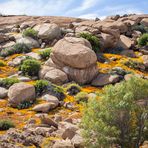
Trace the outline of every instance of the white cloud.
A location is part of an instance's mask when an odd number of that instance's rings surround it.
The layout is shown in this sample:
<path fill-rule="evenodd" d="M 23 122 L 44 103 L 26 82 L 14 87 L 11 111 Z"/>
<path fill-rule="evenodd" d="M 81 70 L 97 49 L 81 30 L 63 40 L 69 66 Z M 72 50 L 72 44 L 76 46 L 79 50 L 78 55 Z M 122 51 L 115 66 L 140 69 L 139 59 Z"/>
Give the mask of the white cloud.
<path fill-rule="evenodd" d="M 106 16 L 100 16 L 96 13 L 87 13 L 89 14 L 84 14 L 79 16 L 79 18 L 90 19 L 95 19 L 97 17 L 102 20 L 106 18 Z"/>
<path fill-rule="evenodd" d="M 81 5 L 81 6 L 78 7 L 74 10 L 77 11 L 82 11 L 93 7 L 101 0 L 84 0 Z"/>
<path fill-rule="evenodd" d="M 101 0 L 83 0 L 81 4 L 79 4 L 81 5 L 66 12 L 68 13 L 66 13 L 67 15 L 71 14 L 80 13 L 94 7 L 99 4 L 99 2 L 103 1 Z"/>
<path fill-rule="evenodd" d="M 100 12 L 103 12 L 108 15 L 112 15 L 121 14 L 119 15 L 128 14 L 132 14 L 133 13 L 140 14 L 144 13 L 139 9 L 137 8 L 133 8 L 135 7 L 131 5 L 120 5 L 112 7 L 108 6 L 100 10 Z"/>
<path fill-rule="evenodd" d="M 99 16 L 96 15 L 98 14 L 92 13 L 89 14 L 84 14 L 79 16 L 79 18 L 80 18 L 93 19 Z"/>
<path fill-rule="evenodd" d="M 46 2 L 42 0 L 10 0 L 2 3 L 0 3 L 0 12 L 4 14 L 14 14 L 19 15 L 19 14 L 36 15 L 54 15 L 60 13 L 60 12 L 65 10 L 70 4 L 73 0 L 67 0 L 66 4 L 65 1 L 66 0 L 46 0 Z"/>

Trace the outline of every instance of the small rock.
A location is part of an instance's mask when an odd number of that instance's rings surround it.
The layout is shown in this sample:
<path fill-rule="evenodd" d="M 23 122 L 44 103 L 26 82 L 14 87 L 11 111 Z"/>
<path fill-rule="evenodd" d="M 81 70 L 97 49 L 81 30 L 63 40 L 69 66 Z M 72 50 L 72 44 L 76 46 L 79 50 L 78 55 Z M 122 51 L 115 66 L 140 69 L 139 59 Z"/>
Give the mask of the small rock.
<path fill-rule="evenodd" d="M 7 97 L 8 91 L 8 90 L 2 87 L 0 87 L 0 99 L 2 99 L 6 97 Z"/>
<path fill-rule="evenodd" d="M 41 122 L 42 124 L 46 124 L 50 126 L 52 126 L 56 128 L 58 128 L 58 124 L 50 118 L 48 116 L 42 115 L 44 116 L 40 116 Z"/>
<path fill-rule="evenodd" d="M 124 77 L 125 80 L 127 81 L 133 77 L 135 75 L 131 74 L 126 74 Z"/>
<path fill-rule="evenodd" d="M 120 76 L 118 75 L 111 75 L 109 78 L 109 82 L 114 83 L 118 82 L 120 80 Z"/>
<path fill-rule="evenodd" d="M 45 103 L 34 106 L 32 110 L 38 112 L 48 113 L 49 111 L 55 109 L 56 108 L 56 104 L 51 102 L 49 103 Z"/>
<path fill-rule="evenodd" d="M 56 141 L 52 148 L 74 148 L 74 147 L 70 140 L 60 140 Z"/>
<path fill-rule="evenodd" d="M 76 134 L 71 140 L 75 147 L 78 148 L 84 148 L 84 140 L 80 135 Z"/>
<path fill-rule="evenodd" d="M 91 85 L 93 86 L 97 86 L 101 87 L 109 84 L 115 83 L 119 81 L 119 76 L 117 75 L 104 74 L 100 74 L 92 81 Z"/>
<path fill-rule="evenodd" d="M 22 77 L 18 77 L 18 81 L 19 80 L 22 82 L 28 82 L 32 80 L 28 77 L 20 76 Z"/>
<path fill-rule="evenodd" d="M 31 53 L 27 53 L 26 55 L 33 58 L 37 60 L 40 60 L 41 58 L 39 54 L 34 52 L 29 52 Z"/>
<path fill-rule="evenodd" d="M 62 116 L 58 115 L 55 115 L 54 120 L 55 122 L 59 122 L 62 121 Z"/>
<path fill-rule="evenodd" d="M 48 101 L 46 102 L 54 103 L 57 107 L 59 105 L 59 101 L 57 97 L 47 94 L 43 96 L 42 99 Z"/>

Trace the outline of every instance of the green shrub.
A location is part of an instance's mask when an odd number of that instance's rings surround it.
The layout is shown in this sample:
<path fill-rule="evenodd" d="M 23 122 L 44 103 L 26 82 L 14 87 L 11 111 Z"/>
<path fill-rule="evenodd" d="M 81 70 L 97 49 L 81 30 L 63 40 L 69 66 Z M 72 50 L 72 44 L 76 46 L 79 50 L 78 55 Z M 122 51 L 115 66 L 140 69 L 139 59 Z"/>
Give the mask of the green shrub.
<path fill-rule="evenodd" d="M 127 74 L 130 74 L 132 72 L 128 71 L 127 71 L 123 69 L 120 67 L 115 67 L 113 68 L 108 72 L 112 75 L 117 74 L 123 76 Z"/>
<path fill-rule="evenodd" d="M 132 30 L 140 31 L 143 35 L 143 33 L 148 33 L 148 27 L 147 27 L 143 25 L 136 25 L 132 27 Z"/>
<path fill-rule="evenodd" d="M 0 56 L 5 57 L 15 54 L 15 52 L 13 48 L 14 47 L 9 47 L 11 48 L 6 48 L 1 50 L 0 55 Z"/>
<path fill-rule="evenodd" d="M 26 37 L 30 37 L 35 39 L 36 37 L 37 39 L 37 34 L 38 34 L 36 30 L 35 32 L 35 30 L 31 28 L 27 28 L 27 29 L 23 31 L 23 36 Z"/>
<path fill-rule="evenodd" d="M 148 33 L 143 34 L 139 39 L 138 42 L 139 47 L 140 46 L 144 46 L 148 45 Z"/>
<path fill-rule="evenodd" d="M 39 56 L 40 55 L 42 59 L 46 60 L 50 57 L 51 49 L 49 48 L 47 49 L 46 49 L 42 51 L 39 52 Z"/>
<path fill-rule="evenodd" d="M 20 103 L 17 107 L 19 109 L 26 109 L 32 106 L 33 102 L 31 101 L 24 101 Z"/>
<path fill-rule="evenodd" d="M 83 134 L 86 143 L 86 147 L 91 148 L 106 148 L 111 147 L 114 145 L 119 145 L 116 147 L 129 148 L 138 148 L 141 143 L 146 139 L 145 135 L 147 135 L 148 131 L 148 110 L 147 105 L 148 89 L 148 81 L 140 78 L 133 77 L 128 81 L 124 81 L 120 83 L 113 86 L 113 85 L 106 86 L 103 91 L 103 93 L 100 97 L 100 99 L 90 99 L 86 106 L 82 120 L 82 126 L 84 130 Z"/>
<path fill-rule="evenodd" d="M 64 97 L 65 99 L 64 89 L 60 86 L 58 86 L 54 84 L 52 84 L 51 87 L 51 89 L 49 90 L 51 94 L 52 95 L 56 96 L 60 101 L 63 101 Z"/>
<path fill-rule="evenodd" d="M 7 130 L 10 128 L 14 128 L 16 126 L 9 120 L 0 120 L 0 131 Z"/>
<path fill-rule="evenodd" d="M 86 92 L 79 92 L 75 97 L 75 98 L 78 103 L 83 102 L 87 102 L 88 100 L 88 93 Z"/>
<path fill-rule="evenodd" d="M 25 59 L 20 67 L 20 69 L 24 75 L 33 76 L 38 76 L 39 71 L 41 66 L 40 62 L 36 61 L 38 60 L 31 59 L 27 59 L 26 61 Z"/>
<path fill-rule="evenodd" d="M 21 82 L 16 78 L 3 78 L 5 79 L 1 79 L 0 82 L 0 86 L 3 87 L 8 88 L 14 84 L 17 83 Z"/>
<path fill-rule="evenodd" d="M 71 84 L 70 84 L 66 87 L 66 91 L 68 94 L 73 96 L 74 95 L 75 95 L 81 91 L 81 87 L 77 84 L 73 83 Z"/>
<path fill-rule="evenodd" d="M 9 48 L 4 49 L 0 52 L 0 56 L 5 57 L 15 54 L 23 53 L 27 53 L 31 51 L 31 47 L 30 49 L 26 44 L 22 43 L 16 43 L 15 45 Z"/>
<path fill-rule="evenodd" d="M 5 63 L 1 61 L 0 62 L 0 67 L 6 66 L 5 65 Z"/>
<path fill-rule="evenodd" d="M 80 33 L 80 37 L 84 38 L 89 41 L 92 47 L 92 49 L 95 50 L 93 51 L 97 53 L 99 50 L 100 44 L 99 39 L 95 36 L 89 33 Z"/>
<path fill-rule="evenodd" d="M 143 67 L 144 69 L 144 64 L 140 62 L 134 61 L 130 59 L 129 60 L 123 63 L 125 65 L 130 68 L 138 70 L 142 70 Z"/>
<path fill-rule="evenodd" d="M 49 82 L 45 80 L 37 80 L 35 86 L 35 88 L 37 96 L 39 96 L 43 94 L 45 92 L 46 92 L 49 85 Z"/>
<path fill-rule="evenodd" d="M 16 43 L 13 47 L 13 48 L 16 54 L 17 53 L 27 53 L 31 51 L 31 47 L 30 49 L 25 43 Z"/>

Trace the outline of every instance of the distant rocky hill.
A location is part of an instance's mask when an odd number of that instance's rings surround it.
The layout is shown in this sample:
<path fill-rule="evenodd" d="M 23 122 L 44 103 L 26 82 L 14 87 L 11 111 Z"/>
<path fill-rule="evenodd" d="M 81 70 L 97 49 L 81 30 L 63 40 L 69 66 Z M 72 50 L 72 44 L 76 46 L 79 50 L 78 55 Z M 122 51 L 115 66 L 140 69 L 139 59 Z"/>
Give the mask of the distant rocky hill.
<path fill-rule="evenodd" d="M 24 16 L 26 15 L 22 16 L 12 16 L 14 15 L 10 16 L 9 15 L 7 16 L 0 16 L 0 26 L 2 27 L 16 24 L 20 24 L 25 22 L 28 23 L 26 22 L 30 23 L 33 22 L 34 24 L 45 23 L 55 23 L 61 26 L 64 26 L 70 23 L 75 22 L 80 22 L 86 20 L 84 19 L 74 18 L 70 17 L 54 16 Z"/>

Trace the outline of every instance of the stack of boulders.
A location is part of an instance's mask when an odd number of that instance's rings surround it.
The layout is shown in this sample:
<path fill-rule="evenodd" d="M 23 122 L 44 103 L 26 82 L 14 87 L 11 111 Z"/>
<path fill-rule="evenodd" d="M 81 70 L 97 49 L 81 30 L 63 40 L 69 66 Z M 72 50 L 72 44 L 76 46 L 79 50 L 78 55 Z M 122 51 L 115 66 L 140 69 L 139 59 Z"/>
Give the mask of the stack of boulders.
<path fill-rule="evenodd" d="M 139 31 L 134 30 L 134 27 L 140 25 L 142 25 L 146 27 L 148 26 L 148 15 L 132 15 L 121 17 L 118 15 L 116 16 L 108 17 L 105 19 L 101 21 L 102 20 L 94 21 L 84 21 L 79 24 L 75 27 L 75 31 L 77 35 L 78 34 L 82 32 L 88 32 L 93 34 L 99 37 L 101 42 L 102 48 L 110 48 L 121 47 L 125 49 L 128 49 L 133 47 L 136 45 L 137 39 L 141 34 L 141 32 Z"/>
<path fill-rule="evenodd" d="M 83 84 L 88 83 L 96 76 L 98 72 L 97 65 L 97 58 L 95 52 L 93 51 L 91 46 L 89 42 L 86 40 L 82 38 L 70 37 L 65 37 L 57 42 L 53 48 L 51 55 L 51 57 L 42 68 L 40 72 L 40 78 L 43 78 L 49 80 L 53 82 L 57 81 L 56 83 L 64 83 L 65 81 L 72 80 L 78 83 Z"/>

